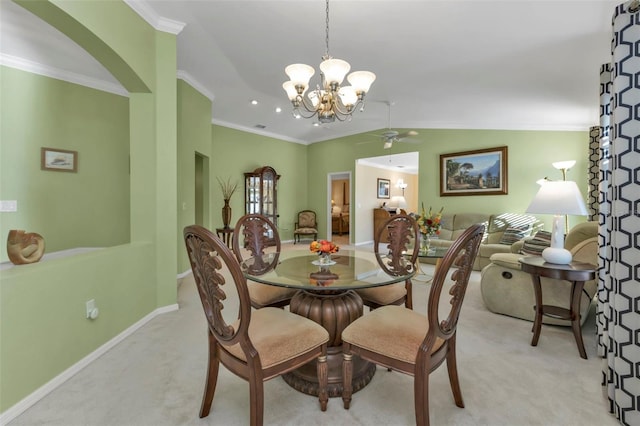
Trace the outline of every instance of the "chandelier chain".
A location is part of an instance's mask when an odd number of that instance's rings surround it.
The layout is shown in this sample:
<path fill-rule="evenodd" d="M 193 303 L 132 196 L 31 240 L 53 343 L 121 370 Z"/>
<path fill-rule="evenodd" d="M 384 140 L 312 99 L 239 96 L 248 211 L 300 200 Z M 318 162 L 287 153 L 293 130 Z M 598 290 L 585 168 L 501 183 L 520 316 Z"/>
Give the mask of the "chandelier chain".
<path fill-rule="evenodd" d="M 326 34 L 325 38 L 326 50 L 325 55 L 322 59 L 328 59 L 330 58 L 329 49 L 329 0 L 326 0 Z"/>

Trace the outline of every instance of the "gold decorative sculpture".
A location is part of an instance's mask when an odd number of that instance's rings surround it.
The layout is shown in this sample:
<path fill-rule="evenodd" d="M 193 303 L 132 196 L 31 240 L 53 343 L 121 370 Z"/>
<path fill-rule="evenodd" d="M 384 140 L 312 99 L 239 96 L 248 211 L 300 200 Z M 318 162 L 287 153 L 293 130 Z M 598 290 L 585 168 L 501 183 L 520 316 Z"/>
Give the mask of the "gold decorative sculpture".
<path fill-rule="evenodd" d="M 10 230 L 7 241 L 7 251 L 10 261 L 16 265 L 26 264 L 38 262 L 43 256 L 45 248 L 44 238 L 40 235 L 36 233 L 27 233 L 23 230 Z"/>

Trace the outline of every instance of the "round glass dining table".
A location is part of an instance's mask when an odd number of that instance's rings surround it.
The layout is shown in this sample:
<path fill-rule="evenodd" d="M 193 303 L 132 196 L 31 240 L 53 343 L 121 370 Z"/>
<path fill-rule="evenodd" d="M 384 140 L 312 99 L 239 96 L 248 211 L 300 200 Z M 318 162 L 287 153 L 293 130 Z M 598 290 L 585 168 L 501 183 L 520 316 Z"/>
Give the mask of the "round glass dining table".
<path fill-rule="evenodd" d="M 392 284 L 405 281 L 414 275 L 415 267 L 410 274 L 394 275 L 386 272 L 380 265 L 374 253 L 356 250 L 343 250 L 331 255 L 331 263 L 326 265 L 320 264 L 320 257 L 305 250 L 293 250 L 285 252 L 265 254 L 261 259 L 249 258 L 241 264 L 246 279 L 264 284 L 298 289 L 290 303 L 290 311 L 319 323 L 329 332 L 328 353 L 329 381 L 328 393 L 330 397 L 340 397 L 342 393 L 342 346 L 341 333 L 350 323 L 363 315 L 363 306 L 362 299 L 354 290 Z M 284 381 L 297 390 L 310 395 L 317 395 L 318 384 L 315 363 L 311 363 L 284 375 Z M 375 373 L 375 365 L 353 356 L 353 392 L 360 390 L 369 383 Z M 261 274 L 262 265 L 271 263 L 276 255 L 280 257 L 273 268 Z M 381 262 L 389 262 L 381 254 Z M 251 272 L 256 269 L 260 272 Z"/>

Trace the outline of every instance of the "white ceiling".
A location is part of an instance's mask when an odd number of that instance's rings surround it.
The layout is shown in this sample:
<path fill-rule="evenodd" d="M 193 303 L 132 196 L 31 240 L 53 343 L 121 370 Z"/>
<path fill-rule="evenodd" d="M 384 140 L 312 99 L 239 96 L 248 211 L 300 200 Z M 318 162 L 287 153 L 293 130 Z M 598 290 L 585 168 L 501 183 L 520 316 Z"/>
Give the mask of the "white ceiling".
<path fill-rule="evenodd" d="M 298 61 L 317 67 L 325 50 L 325 5 L 323 0 L 255 1 L 218 1 L 126 0 L 151 23 L 173 20 L 186 24 L 177 37 L 178 75 L 213 100 L 212 121 L 218 124 L 306 144 L 359 133 L 379 132 L 387 128 L 388 113 L 385 101 L 393 101 L 392 129 L 449 128 L 557 130 L 585 130 L 598 123 L 598 90 L 600 65 L 610 60 L 611 16 L 619 0 L 467 0 L 428 0 L 398 1 L 332 0 L 330 4 L 330 54 L 350 62 L 353 70 L 365 69 L 377 73 L 364 113 L 355 113 L 353 121 L 313 127 L 312 120 L 295 120 L 290 113 L 290 104 L 281 86 L 286 79 L 284 66 Z M 3 64 L 25 68 L 112 91 L 124 91 L 112 76 L 94 59 L 67 38 L 9 0 L 0 0 L 0 58 Z M 249 104 L 252 98 L 260 101 L 256 107 Z M 279 115 L 274 111 L 277 106 L 284 110 Z"/>

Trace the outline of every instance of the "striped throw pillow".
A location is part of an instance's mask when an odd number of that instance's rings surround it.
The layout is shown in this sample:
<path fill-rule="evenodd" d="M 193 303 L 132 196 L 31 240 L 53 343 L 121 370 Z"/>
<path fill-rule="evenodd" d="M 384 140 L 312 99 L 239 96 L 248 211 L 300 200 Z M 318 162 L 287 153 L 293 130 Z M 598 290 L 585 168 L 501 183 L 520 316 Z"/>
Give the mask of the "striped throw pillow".
<path fill-rule="evenodd" d="M 524 226 L 520 227 L 508 227 L 504 232 L 499 242 L 499 244 L 511 245 L 516 242 L 527 236 L 529 232 L 529 226 Z"/>
<path fill-rule="evenodd" d="M 521 254 L 541 256 L 543 250 L 551 245 L 551 232 L 547 231 L 538 231 L 533 238 L 525 241 L 522 248 L 520 252 Z"/>

